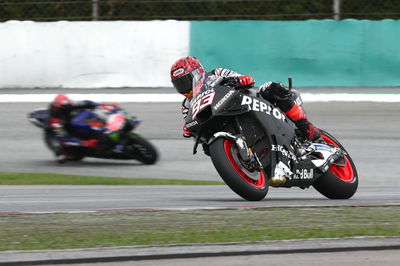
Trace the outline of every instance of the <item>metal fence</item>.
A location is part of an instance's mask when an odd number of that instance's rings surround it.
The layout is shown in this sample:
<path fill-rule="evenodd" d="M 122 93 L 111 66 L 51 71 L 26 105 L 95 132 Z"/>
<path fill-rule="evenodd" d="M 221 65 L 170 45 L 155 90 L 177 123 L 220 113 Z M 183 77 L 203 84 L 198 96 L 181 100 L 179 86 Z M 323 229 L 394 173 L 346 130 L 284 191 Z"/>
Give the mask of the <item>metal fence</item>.
<path fill-rule="evenodd" d="M 235 20 L 239 19 L 262 20 L 294 20 L 317 19 L 344 19 L 348 18 L 363 19 L 400 19 L 400 0 L 12 0 L 0 0 L 0 21 L 17 20 L 51 21 L 62 20 L 143 20 L 166 19 L 189 20 Z"/>

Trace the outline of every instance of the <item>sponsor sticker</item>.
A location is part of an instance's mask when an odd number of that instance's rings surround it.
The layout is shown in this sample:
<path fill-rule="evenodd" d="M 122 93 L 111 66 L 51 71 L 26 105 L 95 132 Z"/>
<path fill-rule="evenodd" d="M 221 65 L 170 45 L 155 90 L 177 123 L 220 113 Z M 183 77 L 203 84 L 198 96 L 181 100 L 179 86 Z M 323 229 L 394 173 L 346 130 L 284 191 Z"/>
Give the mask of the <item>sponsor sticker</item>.
<path fill-rule="evenodd" d="M 197 96 L 196 97 L 194 101 L 192 100 L 190 104 L 192 108 L 192 119 L 194 119 L 201 110 L 212 103 L 215 95 L 215 91 L 212 89 L 213 90 L 208 90 L 204 92 Z M 192 103 L 193 101 L 193 105 Z"/>
<path fill-rule="evenodd" d="M 255 98 L 250 97 L 245 95 L 242 99 L 241 105 L 248 105 L 250 109 L 251 110 L 266 113 L 267 115 L 271 115 L 275 118 L 279 120 L 286 121 L 285 119 L 285 115 L 277 108 Z"/>
<path fill-rule="evenodd" d="M 178 69 L 173 72 L 173 76 L 175 76 L 175 77 L 180 75 L 185 72 L 184 71 L 184 70 L 185 69 L 181 68 L 179 69 Z"/>
<path fill-rule="evenodd" d="M 214 105 L 214 110 L 216 110 L 231 96 L 234 92 L 234 90 L 229 91 L 219 102 Z"/>
<path fill-rule="evenodd" d="M 187 124 L 186 125 L 187 129 L 188 128 L 192 127 L 199 124 L 198 123 L 197 121 L 193 121 Z"/>
<path fill-rule="evenodd" d="M 295 161 L 297 161 L 297 158 L 294 153 L 288 150 L 284 147 L 281 145 L 276 145 L 272 144 L 271 146 L 271 150 L 274 151 L 280 152 L 283 155 Z"/>
<path fill-rule="evenodd" d="M 295 175 L 294 175 L 293 179 L 313 179 L 313 169 L 307 170 L 309 169 L 300 169 L 299 171 L 299 169 L 295 171 Z"/>

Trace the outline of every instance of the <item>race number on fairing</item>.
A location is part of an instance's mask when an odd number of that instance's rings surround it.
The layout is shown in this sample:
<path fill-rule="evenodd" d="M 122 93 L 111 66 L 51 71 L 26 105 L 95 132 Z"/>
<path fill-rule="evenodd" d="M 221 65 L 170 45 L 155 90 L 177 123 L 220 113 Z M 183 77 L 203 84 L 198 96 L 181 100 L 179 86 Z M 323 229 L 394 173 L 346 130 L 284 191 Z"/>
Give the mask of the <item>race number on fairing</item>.
<path fill-rule="evenodd" d="M 194 104 L 192 108 L 192 119 L 194 119 L 198 113 L 200 111 L 204 108 L 212 103 L 215 95 L 215 92 L 210 92 L 212 93 L 206 94 L 197 100 Z"/>

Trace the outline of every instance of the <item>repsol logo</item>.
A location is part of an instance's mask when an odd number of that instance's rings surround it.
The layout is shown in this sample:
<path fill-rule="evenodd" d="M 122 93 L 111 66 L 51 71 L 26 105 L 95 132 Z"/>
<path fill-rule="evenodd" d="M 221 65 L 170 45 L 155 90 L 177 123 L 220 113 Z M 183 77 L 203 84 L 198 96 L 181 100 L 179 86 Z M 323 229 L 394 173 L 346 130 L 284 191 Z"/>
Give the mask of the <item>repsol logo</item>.
<path fill-rule="evenodd" d="M 217 110 L 231 95 L 235 92 L 232 90 L 230 91 L 219 101 L 214 106 L 214 110 Z"/>
<path fill-rule="evenodd" d="M 285 121 L 285 116 L 280 110 L 257 99 L 244 95 L 242 99 L 241 105 L 248 105 L 251 110 L 256 111 L 262 112 L 273 116 L 277 119 L 280 120 Z"/>

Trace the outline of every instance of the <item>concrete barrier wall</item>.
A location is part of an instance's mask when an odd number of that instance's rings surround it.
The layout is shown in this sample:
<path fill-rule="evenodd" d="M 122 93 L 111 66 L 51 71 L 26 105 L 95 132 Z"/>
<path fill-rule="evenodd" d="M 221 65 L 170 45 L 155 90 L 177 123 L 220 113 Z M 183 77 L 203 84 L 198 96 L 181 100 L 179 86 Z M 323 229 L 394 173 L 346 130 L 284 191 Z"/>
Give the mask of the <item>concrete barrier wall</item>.
<path fill-rule="evenodd" d="M 377 21 L 355 20 L 334 21 L 330 20 L 310 20 L 308 21 L 197 21 L 193 22 L 169 21 L 151 21 L 135 22 L 131 21 L 97 22 L 68 22 L 64 21 L 44 23 L 11 21 L 0 24 L 0 88 L 23 88 L 46 87 L 79 88 L 120 87 L 158 87 L 171 86 L 168 73 L 170 66 L 176 59 L 190 54 L 199 58 L 207 69 L 218 67 L 230 68 L 242 73 L 248 73 L 255 77 L 258 85 L 268 80 L 286 82 L 288 74 L 293 76 L 295 86 L 400 86 L 400 21 L 388 20 Z"/>
<path fill-rule="evenodd" d="M 178 58 L 188 54 L 189 44 L 189 22 L 166 21 L 132 22 L 59 22 L 42 23 L 10 21 L 5 23 L 0 23 L 0 88 L 27 88 L 38 87 L 89 88 L 104 87 L 171 86 L 168 70 L 171 64 Z"/>
<path fill-rule="evenodd" d="M 227 67 L 243 73 L 252 74 L 256 79 L 258 85 L 269 79 L 286 83 L 288 75 L 292 75 L 296 86 L 400 86 L 400 21 L 388 20 L 377 21 L 355 20 L 334 21 L 330 20 L 310 20 L 306 21 L 206 21 L 191 22 L 191 54 L 200 58 L 206 68 Z"/>

